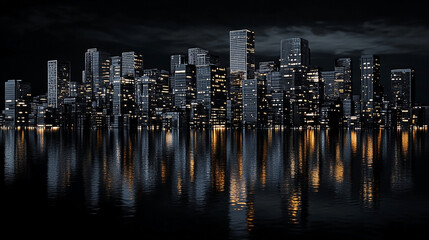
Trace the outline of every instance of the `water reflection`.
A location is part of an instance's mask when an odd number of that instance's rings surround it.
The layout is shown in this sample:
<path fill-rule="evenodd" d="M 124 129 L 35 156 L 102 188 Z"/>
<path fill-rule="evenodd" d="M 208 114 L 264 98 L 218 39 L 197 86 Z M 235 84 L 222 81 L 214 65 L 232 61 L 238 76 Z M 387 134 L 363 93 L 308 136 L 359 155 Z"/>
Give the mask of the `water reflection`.
<path fill-rule="evenodd" d="M 308 228 L 309 222 L 319 220 L 328 209 L 347 208 L 375 211 L 380 207 L 383 195 L 412 191 L 415 186 L 415 160 L 413 153 L 417 151 L 419 156 L 424 156 L 424 148 L 427 144 L 427 134 L 413 131 L 364 130 L 360 131 L 348 130 L 335 132 L 326 130 L 254 130 L 230 131 L 223 129 L 187 131 L 179 130 L 140 130 L 136 132 L 121 130 L 85 132 L 81 131 L 27 130 L 1 130 L 0 135 L 1 146 L 4 150 L 4 186 L 13 186 L 15 182 L 30 176 L 44 179 L 48 199 L 53 206 L 58 199 L 71 196 L 84 204 L 90 214 L 96 214 L 108 206 L 119 207 L 122 217 L 143 221 L 146 212 L 152 212 L 145 203 L 154 200 L 163 206 L 158 209 L 161 216 L 166 211 L 208 214 L 221 219 L 231 238 L 247 238 L 254 232 L 268 227 L 267 223 L 292 229 Z M 344 216 L 348 216 L 345 211 L 342 220 L 349 221 Z M 35 171 L 33 165 L 39 166 Z"/>

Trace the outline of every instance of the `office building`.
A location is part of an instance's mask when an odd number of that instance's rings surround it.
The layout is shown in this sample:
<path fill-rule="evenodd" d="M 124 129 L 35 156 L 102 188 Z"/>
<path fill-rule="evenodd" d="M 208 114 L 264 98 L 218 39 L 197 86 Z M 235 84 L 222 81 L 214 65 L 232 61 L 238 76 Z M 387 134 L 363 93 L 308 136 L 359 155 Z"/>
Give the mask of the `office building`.
<path fill-rule="evenodd" d="M 342 99 L 351 99 L 352 97 L 352 65 L 351 58 L 338 58 L 335 62 L 336 79 L 335 80 L 337 84 L 338 88 L 338 94 L 341 100 Z"/>
<path fill-rule="evenodd" d="M 391 72 L 391 81 L 392 103 L 395 114 L 396 124 L 398 126 L 407 126 L 411 125 L 411 116 L 412 108 L 415 102 L 415 74 L 413 69 L 392 69 Z"/>
<path fill-rule="evenodd" d="M 23 82 L 22 80 L 9 80 L 5 82 L 5 89 L 4 87 L 5 95 L 5 101 L 4 122 L 6 126 L 28 126 L 28 116 L 31 111 L 31 87 L 30 83 Z"/>
<path fill-rule="evenodd" d="M 230 31 L 230 66 L 229 85 L 228 108 L 229 112 L 227 113 L 228 117 L 228 123 L 235 127 L 240 126 L 242 122 L 242 93 L 243 81 L 247 79 L 255 79 L 255 33 L 247 29 L 240 30 Z"/>
<path fill-rule="evenodd" d="M 71 67 L 69 62 L 64 62 L 56 60 L 51 60 L 47 62 L 48 90 L 48 106 L 54 108 L 60 108 L 63 101 L 66 97 L 70 96 L 70 89 L 71 71 Z"/>
<path fill-rule="evenodd" d="M 364 126 L 377 126 L 380 122 L 380 116 L 382 101 L 382 87 L 380 81 L 380 57 L 373 55 L 364 55 L 360 57 L 361 79 L 361 121 Z"/>
<path fill-rule="evenodd" d="M 309 44 L 307 40 L 300 38 L 290 38 L 281 40 L 280 45 L 280 71 L 284 79 L 283 82 L 283 89 L 288 91 L 296 86 L 301 86 L 305 80 L 306 74 L 306 70 L 310 63 L 310 53 Z"/>
<path fill-rule="evenodd" d="M 105 96 L 108 96 L 108 91 L 110 83 L 110 57 L 108 53 L 101 51 L 96 48 L 92 48 L 87 50 L 85 54 L 85 68 L 84 73 L 87 96 L 88 102 L 91 106 L 90 110 L 97 107 L 105 107 L 107 101 Z"/>
<path fill-rule="evenodd" d="M 138 54 L 133 51 L 129 51 L 131 52 L 123 52 L 121 56 L 122 56 L 121 65 L 121 75 L 127 77 L 131 77 L 135 78 L 139 77 L 143 75 L 143 56 L 142 54 Z"/>
<path fill-rule="evenodd" d="M 307 73 L 307 94 L 306 98 L 307 102 L 307 110 L 304 116 L 304 125 L 311 127 L 317 127 L 320 123 L 320 109 L 323 102 L 324 90 L 324 81 L 321 75 L 322 72 L 318 66 L 309 66 Z"/>
<path fill-rule="evenodd" d="M 196 103 L 196 109 L 194 115 L 195 120 L 194 121 L 196 125 L 205 126 L 225 126 L 226 122 L 227 94 L 227 75 L 226 68 L 214 65 L 199 65 L 196 70 L 197 70 L 196 80 L 197 80 L 196 86 L 197 90 Z"/>

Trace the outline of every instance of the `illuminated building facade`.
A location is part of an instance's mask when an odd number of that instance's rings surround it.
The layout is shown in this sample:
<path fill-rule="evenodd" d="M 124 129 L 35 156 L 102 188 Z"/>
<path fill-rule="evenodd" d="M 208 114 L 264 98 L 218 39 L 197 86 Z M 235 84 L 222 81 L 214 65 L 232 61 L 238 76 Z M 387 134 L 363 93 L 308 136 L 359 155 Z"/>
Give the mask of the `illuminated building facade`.
<path fill-rule="evenodd" d="M 226 68 L 214 65 L 200 65 L 196 67 L 197 76 L 196 74 L 197 83 L 196 110 L 194 114 L 195 124 L 201 126 L 225 126 L 226 122 L 226 117 L 227 85 L 227 75 Z"/>
<path fill-rule="evenodd" d="M 175 67 L 173 92 L 174 94 L 174 106 L 179 109 L 185 110 L 191 108 L 191 103 L 196 97 L 196 70 L 195 65 L 183 64 L 179 64 Z"/>
<path fill-rule="evenodd" d="M 69 97 L 70 95 L 71 66 L 69 62 L 64 62 L 56 60 L 51 60 L 47 62 L 48 90 L 48 106 L 54 108 L 60 108 L 63 102 L 64 98 Z"/>
<path fill-rule="evenodd" d="M 5 89 L 4 87 L 5 95 L 5 100 L 4 121 L 6 126 L 27 126 L 29 118 L 28 117 L 31 111 L 31 87 L 30 83 L 23 82 L 22 80 L 9 80 L 5 82 Z"/>
<path fill-rule="evenodd" d="M 133 51 L 129 51 L 131 52 L 124 52 L 122 53 L 121 72 L 122 76 L 131 77 L 137 78 L 143 75 L 143 56 L 142 54 L 138 54 Z"/>
<path fill-rule="evenodd" d="M 324 90 L 324 83 L 319 66 L 309 66 L 307 73 L 307 94 L 306 98 L 307 102 L 307 110 L 304 116 L 304 125 L 314 127 L 318 126 L 320 123 L 320 109 L 323 102 Z"/>
<path fill-rule="evenodd" d="M 309 47 L 308 40 L 300 38 L 290 38 L 281 40 L 280 45 L 280 71 L 284 79 L 283 82 L 283 89 L 288 91 L 297 86 L 301 86 L 306 76 L 306 70 L 310 63 L 310 51 Z"/>
<path fill-rule="evenodd" d="M 382 87 L 380 81 L 380 57 L 373 55 L 363 55 L 360 59 L 361 83 L 361 123 L 365 126 L 375 126 L 380 123 L 380 116 L 382 101 Z"/>
<path fill-rule="evenodd" d="M 242 122 L 242 93 L 243 81 L 247 79 L 254 79 L 255 75 L 255 33 L 247 29 L 230 31 L 230 59 L 229 94 L 228 98 L 229 106 L 228 121 L 229 125 L 236 127 L 240 126 Z"/>
<path fill-rule="evenodd" d="M 415 102 L 415 74 L 413 69 L 392 69 L 391 72 L 391 82 L 392 102 L 395 112 L 396 126 L 409 126 L 411 123 L 411 116 L 412 108 Z"/>
<path fill-rule="evenodd" d="M 337 84 L 338 88 L 338 94 L 341 100 L 342 99 L 351 99 L 352 97 L 352 63 L 351 58 L 338 58 L 335 62 L 336 79 L 335 80 Z"/>
<path fill-rule="evenodd" d="M 105 107 L 107 100 L 108 92 L 110 84 L 110 57 L 108 53 L 101 51 L 96 48 L 92 48 L 87 50 L 85 54 L 85 71 L 84 69 L 85 82 L 88 102 L 92 108 Z"/>
<path fill-rule="evenodd" d="M 307 100 L 305 97 L 308 92 L 308 88 L 306 80 L 307 70 L 310 63 L 310 48 L 307 40 L 302 38 L 290 38 L 281 40 L 280 45 L 280 72 L 282 76 L 282 90 L 285 91 L 286 99 L 284 102 L 284 114 L 285 124 L 291 126 L 298 127 L 304 124 L 304 116 L 307 111 Z"/>

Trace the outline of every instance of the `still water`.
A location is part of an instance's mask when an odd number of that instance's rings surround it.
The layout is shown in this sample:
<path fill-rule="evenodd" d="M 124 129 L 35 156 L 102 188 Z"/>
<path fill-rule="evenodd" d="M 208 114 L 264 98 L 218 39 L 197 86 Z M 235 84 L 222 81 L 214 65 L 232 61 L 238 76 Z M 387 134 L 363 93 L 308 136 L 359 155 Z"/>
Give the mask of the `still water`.
<path fill-rule="evenodd" d="M 299 238 L 384 239 L 401 236 L 426 238 L 429 230 L 429 132 L 413 130 L 346 130 L 342 131 L 308 130 L 245 130 L 241 131 L 219 130 L 172 130 L 168 131 L 146 130 L 75 131 L 35 130 L 0 130 L 1 175 L 0 180 L 2 234 L 11 233 L 15 236 L 55 238 L 87 236 L 103 237 L 131 235 L 153 240 L 161 237 L 187 239 L 260 239 Z"/>

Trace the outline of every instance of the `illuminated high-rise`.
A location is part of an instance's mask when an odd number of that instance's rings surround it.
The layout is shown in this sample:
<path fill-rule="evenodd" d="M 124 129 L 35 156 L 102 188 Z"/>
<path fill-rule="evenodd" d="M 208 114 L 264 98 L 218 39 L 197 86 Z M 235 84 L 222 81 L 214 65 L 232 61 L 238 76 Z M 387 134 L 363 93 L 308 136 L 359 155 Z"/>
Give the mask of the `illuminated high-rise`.
<path fill-rule="evenodd" d="M 306 70 L 310 63 L 310 52 L 308 40 L 300 38 L 290 38 L 281 40 L 280 47 L 280 71 L 284 79 L 283 82 L 283 90 L 289 90 L 297 86 L 301 86 L 306 76 Z"/>
<path fill-rule="evenodd" d="M 338 94 L 340 98 L 340 99 L 344 100 L 345 99 L 352 99 L 352 77 L 351 58 L 337 58 L 335 62 L 336 79 L 335 80 L 337 84 L 338 88 Z"/>
<path fill-rule="evenodd" d="M 92 48 L 87 50 L 85 54 L 85 84 L 87 89 L 87 93 L 88 103 L 92 103 L 92 107 L 101 107 L 106 104 L 106 97 L 108 93 L 108 88 L 110 84 L 110 57 L 108 53 L 101 51 L 96 48 Z"/>
<path fill-rule="evenodd" d="M 360 59 L 361 81 L 361 121 L 364 126 L 376 126 L 380 121 L 380 116 L 382 101 L 382 87 L 380 81 L 380 57 L 373 55 L 363 55 Z"/>
<path fill-rule="evenodd" d="M 414 105 L 415 99 L 415 74 L 413 69 L 392 69 L 391 72 L 391 82 L 392 102 L 395 113 L 396 121 L 398 126 L 409 126 L 411 123 L 411 112 Z"/>
<path fill-rule="evenodd" d="M 71 68 L 69 62 L 64 62 L 56 60 L 51 60 L 47 62 L 48 90 L 48 106 L 54 108 L 60 108 L 63 101 L 66 97 L 70 96 L 70 88 Z"/>
<path fill-rule="evenodd" d="M 208 65 L 201 65 L 197 66 L 197 73 L 196 77 L 197 81 L 196 88 L 197 86 L 197 95 L 196 102 L 197 104 L 195 113 L 196 125 L 225 126 L 226 122 L 226 112 L 227 90 L 227 75 L 226 68 L 210 64 Z"/>
<path fill-rule="evenodd" d="M 121 72 L 122 76 L 133 77 L 135 78 L 143 75 L 143 56 L 142 54 L 138 54 L 133 51 L 129 51 L 131 52 L 123 52 L 122 55 L 122 67 Z"/>
<path fill-rule="evenodd" d="M 243 81 L 247 79 L 255 79 L 255 36 L 254 32 L 247 29 L 240 30 L 230 31 L 230 68 L 228 105 L 228 123 L 234 126 L 239 126 L 242 122 L 242 110 L 243 106 L 242 101 L 242 93 Z"/>
<path fill-rule="evenodd" d="M 247 29 L 240 30 L 230 31 L 230 74 L 242 73 L 243 79 L 253 79 L 255 75 L 255 33 Z"/>
<path fill-rule="evenodd" d="M 23 82 L 22 80 L 9 80 L 5 82 L 4 89 L 5 102 L 4 119 L 6 126 L 24 126 L 28 125 L 28 116 L 31 110 L 31 104 L 30 106 L 31 96 L 31 87 L 30 83 Z"/>

